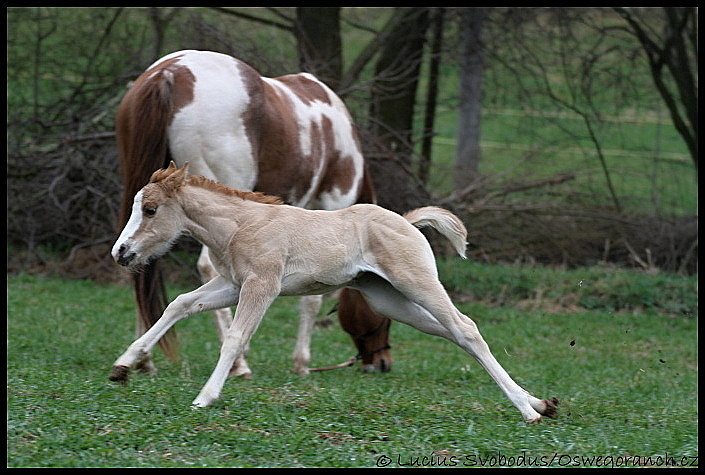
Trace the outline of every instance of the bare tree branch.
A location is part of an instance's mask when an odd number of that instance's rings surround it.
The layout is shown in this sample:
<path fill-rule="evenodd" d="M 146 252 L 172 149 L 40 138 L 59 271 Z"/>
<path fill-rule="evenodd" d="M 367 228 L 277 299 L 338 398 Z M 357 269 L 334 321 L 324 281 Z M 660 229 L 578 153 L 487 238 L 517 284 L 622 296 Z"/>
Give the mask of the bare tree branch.
<path fill-rule="evenodd" d="M 294 34 L 293 20 L 291 23 L 283 23 L 242 12 L 243 11 L 234 10 L 224 7 L 208 7 L 221 13 L 260 23 L 265 25 L 274 27 Z M 272 11 L 287 19 L 288 19 L 275 10 L 270 10 Z"/>
<path fill-rule="evenodd" d="M 383 28 L 363 50 L 344 74 L 340 82 L 340 87 L 338 93 L 343 96 L 350 92 L 351 86 L 357 81 L 359 76 L 364 68 L 374 56 L 380 51 L 381 47 L 388 39 L 405 17 L 405 12 L 401 9 L 395 9 L 394 13 Z"/>
<path fill-rule="evenodd" d="M 688 35 L 687 23 L 697 24 L 695 7 L 663 7 L 665 22 L 665 36 L 660 43 L 657 33 L 649 35 L 646 22 L 640 22 L 628 8 L 614 7 L 615 11 L 625 20 L 642 46 L 647 57 L 655 85 L 670 112 L 673 123 L 688 147 L 697 173 L 698 167 L 697 140 L 697 84 L 690 64 L 694 61 L 697 68 L 697 48 L 693 57 L 689 56 L 684 35 Z M 670 78 L 675 82 L 679 97 L 669 88 L 664 67 L 670 72 Z M 681 113 L 681 107 L 685 109 L 685 113 Z"/>

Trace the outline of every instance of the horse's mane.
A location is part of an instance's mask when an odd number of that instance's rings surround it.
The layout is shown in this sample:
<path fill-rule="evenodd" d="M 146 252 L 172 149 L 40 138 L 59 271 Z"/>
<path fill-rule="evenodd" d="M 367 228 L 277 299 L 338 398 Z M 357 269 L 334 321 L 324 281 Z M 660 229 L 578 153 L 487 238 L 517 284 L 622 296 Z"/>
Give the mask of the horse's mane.
<path fill-rule="evenodd" d="M 192 175 L 188 177 L 188 184 L 198 186 L 210 190 L 220 192 L 229 196 L 236 196 L 243 199 L 266 204 L 284 204 L 283 200 L 277 196 L 269 195 L 260 192 L 244 191 L 233 189 L 200 175 Z"/>
<path fill-rule="evenodd" d="M 228 196 L 235 196 L 243 199 L 266 204 L 283 204 L 286 202 L 277 196 L 269 195 L 259 192 L 245 191 L 233 189 L 200 175 L 188 175 L 187 182 L 188 184 L 224 194 Z M 150 179 L 150 183 L 156 183 L 167 189 L 180 186 L 180 184 L 168 183 L 168 178 L 176 172 L 181 171 L 181 169 L 176 169 L 173 163 L 169 168 L 155 170 Z"/>

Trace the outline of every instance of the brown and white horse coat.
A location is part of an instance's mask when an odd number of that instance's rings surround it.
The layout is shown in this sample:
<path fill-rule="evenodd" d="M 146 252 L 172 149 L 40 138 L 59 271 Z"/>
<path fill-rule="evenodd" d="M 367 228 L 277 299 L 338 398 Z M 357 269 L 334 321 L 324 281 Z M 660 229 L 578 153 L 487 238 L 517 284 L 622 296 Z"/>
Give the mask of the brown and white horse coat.
<path fill-rule="evenodd" d="M 178 296 L 167 308 L 157 323 L 133 344 L 115 361 L 110 380 L 126 382 L 129 370 L 147 354 L 162 335 L 179 320 L 194 314 L 228 305 L 237 305 L 235 317 L 225 336 L 218 362 L 211 376 L 192 404 L 198 407 L 208 406 L 218 398 L 233 362 L 243 354 L 267 309 L 278 295 L 318 294 L 346 287 L 358 289 L 375 311 L 430 334 L 443 337 L 455 343 L 477 359 L 529 423 L 539 421 L 542 415 L 554 416 L 557 400 L 537 399 L 515 383 L 493 356 L 473 321 L 456 309 L 439 280 L 432 249 L 417 226 L 431 225 L 449 239 L 460 255 L 464 256 L 467 232 L 461 221 L 448 211 L 433 207 L 418 208 L 402 216 L 372 204 L 362 204 L 335 211 L 314 211 L 275 203 L 271 197 L 229 189 L 202 177 L 188 177 L 186 166 L 178 168 L 172 163 L 168 169 L 155 172 L 151 182 L 136 195 L 132 215 L 111 252 L 119 264 L 130 266 L 143 264 L 154 256 L 167 251 L 174 240 L 181 234 L 190 234 L 209 248 L 218 276 L 194 291 Z M 399 248 L 405 251 L 399 258 Z"/>
<path fill-rule="evenodd" d="M 155 170 L 165 167 L 172 158 L 180 167 L 188 160 L 192 172 L 239 190 L 257 190 L 281 197 L 291 205 L 315 209 L 340 209 L 359 202 L 374 202 L 374 192 L 367 172 L 354 126 L 345 105 L 330 89 L 310 74 L 295 74 L 274 78 L 265 78 L 248 65 L 230 56 L 214 52 L 188 50 L 171 53 L 152 64 L 133 84 L 126 94 L 119 108 L 116 125 L 125 192 L 121 209 L 120 226 L 124 226 L 130 214 L 134 196 Z M 355 340 L 357 334 L 375 333 L 374 346 L 380 340 L 387 342 L 388 320 L 371 312 L 359 294 L 348 290 L 344 303 L 339 305 L 339 318 Z M 139 335 L 148 329 L 164 308 L 156 305 L 152 262 L 143 273 L 134 277 L 140 322 Z M 313 320 L 320 307 L 320 295 L 302 298 L 300 333 L 294 353 L 295 369 L 302 374 L 307 373 L 310 356 L 308 347 Z M 391 364 L 390 352 L 383 350 L 365 357 L 364 364 L 388 371 Z M 217 275 L 204 245 L 197 265 L 204 282 Z M 221 339 L 229 327 L 232 315 L 229 308 L 216 309 L 216 321 Z M 243 356 L 235 366 L 233 374 L 249 375 L 250 370 Z M 364 341 L 355 341 L 361 353 L 369 353 Z M 154 370 L 147 354 L 142 366 L 148 370 Z M 364 308 L 362 313 L 352 312 L 351 305 Z"/>

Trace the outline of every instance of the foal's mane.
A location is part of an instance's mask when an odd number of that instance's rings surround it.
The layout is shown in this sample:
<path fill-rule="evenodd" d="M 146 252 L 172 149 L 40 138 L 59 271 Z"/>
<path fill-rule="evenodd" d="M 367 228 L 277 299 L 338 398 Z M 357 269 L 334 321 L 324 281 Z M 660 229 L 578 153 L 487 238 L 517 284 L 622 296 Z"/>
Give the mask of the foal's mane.
<path fill-rule="evenodd" d="M 190 175 L 187 180 L 188 184 L 200 187 L 206 189 L 222 193 L 229 196 L 236 196 L 242 199 L 253 201 L 266 204 L 284 204 L 283 200 L 277 196 L 269 195 L 260 192 L 244 191 L 233 189 L 200 175 Z"/>
<path fill-rule="evenodd" d="M 235 196 L 242 199 L 267 204 L 284 204 L 285 202 L 277 196 L 269 195 L 259 192 L 243 191 L 230 188 L 222 184 L 200 175 L 188 175 L 186 183 L 209 190 L 218 192 L 228 196 Z M 173 162 L 168 168 L 158 170 L 153 173 L 149 183 L 159 184 L 168 193 L 175 191 L 184 183 L 180 175 L 185 172 L 185 168 L 180 169 L 176 169 Z M 175 174 L 180 177 L 174 180 L 172 178 Z"/>

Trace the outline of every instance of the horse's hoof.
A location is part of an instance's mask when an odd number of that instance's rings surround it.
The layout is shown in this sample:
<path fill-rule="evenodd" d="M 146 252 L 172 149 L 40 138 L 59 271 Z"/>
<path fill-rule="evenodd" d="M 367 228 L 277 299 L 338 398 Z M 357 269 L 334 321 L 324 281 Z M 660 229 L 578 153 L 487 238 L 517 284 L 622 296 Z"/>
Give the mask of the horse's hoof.
<path fill-rule="evenodd" d="M 239 368 L 231 368 L 230 372 L 229 370 L 228 378 L 239 377 L 246 380 L 252 379 L 252 371 L 248 369 L 250 368 L 245 369 Z"/>
<path fill-rule="evenodd" d="M 152 360 L 148 358 L 134 365 L 135 370 L 148 376 L 152 377 L 157 374 L 157 369 Z"/>
<path fill-rule="evenodd" d="M 130 368 L 126 366 L 118 365 L 113 367 L 108 380 L 118 382 L 125 384 L 129 378 L 128 377 Z"/>
<path fill-rule="evenodd" d="M 541 401 L 545 404 L 545 409 L 539 412 L 543 415 L 552 418 L 557 416 L 557 406 L 560 402 L 558 398 L 553 397 L 552 399 L 548 400 L 545 399 Z"/>

